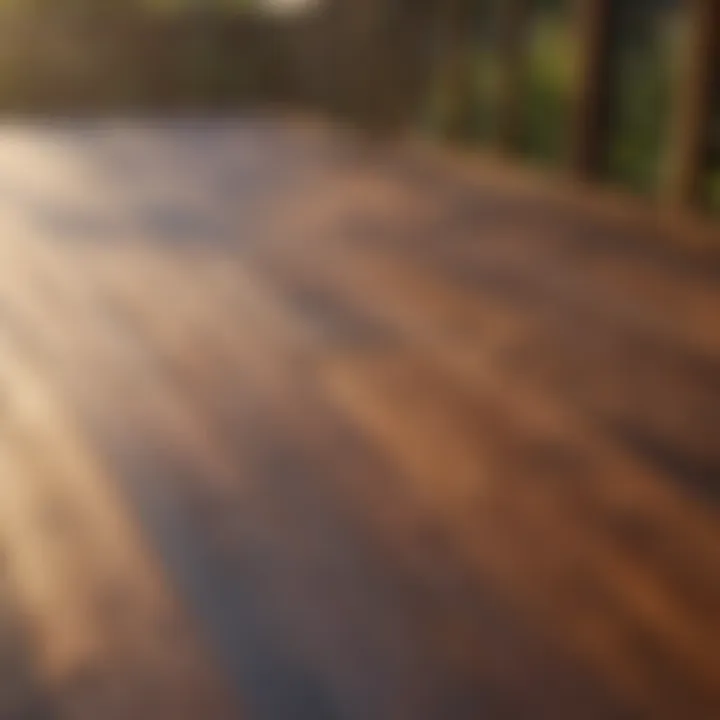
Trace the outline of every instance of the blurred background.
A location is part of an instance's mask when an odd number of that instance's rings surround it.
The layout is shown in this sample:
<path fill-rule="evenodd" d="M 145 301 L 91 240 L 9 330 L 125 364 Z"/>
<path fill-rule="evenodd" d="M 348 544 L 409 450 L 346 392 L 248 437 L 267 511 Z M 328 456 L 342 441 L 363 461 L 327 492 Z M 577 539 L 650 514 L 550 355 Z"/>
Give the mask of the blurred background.
<path fill-rule="evenodd" d="M 720 97 L 717 1 L 705 0 L 385 0 L 2 0 L 0 27 L 0 109 L 8 113 L 166 112 L 173 109 L 215 110 L 279 103 L 330 111 L 372 126 L 419 128 L 473 145 L 503 148 L 542 165 L 568 167 L 639 194 L 679 199 L 716 213 L 720 207 Z"/>
<path fill-rule="evenodd" d="M 720 0 L 0 0 L 0 720 L 718 720 L 720 707 Z"/>

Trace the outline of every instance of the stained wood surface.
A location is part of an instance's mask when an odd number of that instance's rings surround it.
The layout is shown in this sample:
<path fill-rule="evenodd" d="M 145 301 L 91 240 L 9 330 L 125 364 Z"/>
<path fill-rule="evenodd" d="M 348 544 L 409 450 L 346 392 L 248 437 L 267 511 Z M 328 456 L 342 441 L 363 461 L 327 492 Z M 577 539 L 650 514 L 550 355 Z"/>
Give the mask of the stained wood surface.
<path fill-rule="evenodd" d="M 366 147 L 338 130 L 255 120 L 3 126 L 0 136 L 0 718 L 243 718 L 263 720 L 346 718 L 661 718 L 720 718 L 720 254 L 585 211 L 538 188 L 519 187 L 479 168 L 473 180 L 417 150 Z"/>

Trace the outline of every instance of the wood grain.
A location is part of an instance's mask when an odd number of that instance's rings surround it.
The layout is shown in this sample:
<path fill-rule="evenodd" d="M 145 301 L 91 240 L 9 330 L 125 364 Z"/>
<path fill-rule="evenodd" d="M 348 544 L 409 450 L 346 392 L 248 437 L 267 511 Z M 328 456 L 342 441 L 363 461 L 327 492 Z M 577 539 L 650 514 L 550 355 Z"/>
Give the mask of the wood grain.
<path fill-rule="evenodd" d="M 259 117 L 240 119 L 3 126 L 0 136 L 0 718 L 331 718 L 714 718 L 720 714 L 720 441 L 720 266 L 716 247 L 692 248 L 628 221 L 583 211 L 573 200 L 478 170 L 479 183 L 411 147 L 371 147 L 339 129 Z"/>

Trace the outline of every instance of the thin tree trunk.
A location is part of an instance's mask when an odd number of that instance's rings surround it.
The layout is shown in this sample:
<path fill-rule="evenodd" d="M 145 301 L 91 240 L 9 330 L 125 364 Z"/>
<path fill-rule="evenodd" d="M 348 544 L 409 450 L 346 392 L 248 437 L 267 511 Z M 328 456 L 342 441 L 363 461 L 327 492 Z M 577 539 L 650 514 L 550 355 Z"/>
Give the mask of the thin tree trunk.
<path fill-rule="evenodd" d="M 688 205 L 696 200 L 704 165 L 705 156 L 708 146 L 713 89 L 720 80 L 717 76 L 716 55 L 720 41 L 720 0 L 689 0 L 688 9 L 691 14 L 685 65 L 679 79 L 675 102 L 676 114 L 672 136 L 671 155 L 666 193 L 668 200 L 677 205 Z"/>
<path fill-rule="evenodd" d="M 571 120 L 569 163 L 571 170 L 576 176 L 586 178 L 598 172 L 607 139 L 608 96 L 609 92 L 609 63 L 611 20 L 611 0 L 576 0 L 576 37 L 577 71 L 574 94 L 574 104 Z"/>
<path fill-rule="evenodd" d="M 523 81 L 525 72 L 528 46 L 528 37 L 531 15 L 531 7 L 530 0 L 502 0 L 500 25 L 501 39 L 500 49 L 501 75 L 498 102 L 498 126 L 497 142 L 501 149 L 511 150 L 515 147 L 520 133 L 522 121 Z"/>

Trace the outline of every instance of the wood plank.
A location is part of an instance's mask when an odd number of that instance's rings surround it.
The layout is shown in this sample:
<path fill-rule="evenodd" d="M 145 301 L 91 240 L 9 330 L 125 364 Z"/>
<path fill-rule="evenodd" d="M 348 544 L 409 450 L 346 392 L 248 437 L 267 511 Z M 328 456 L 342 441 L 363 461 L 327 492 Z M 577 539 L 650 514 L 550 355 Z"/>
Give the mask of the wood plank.
<path fill-rule="evenodd" d="M 72 717 L 121 717 L 170 713 L 177 717 L 195 717 L 204 711 L 220 717 L 230 717 L 231 702 L 222 684 L 212 673 L 191 625 L 164 582 L 162 570 L 156 565 L 103 472 L 90 453 L 73 422 L 59 407 L 53 391 L 31 372 L 22 359 L 14 357 L 6 345 L 0 371 L 5 397 L 0 510 L 2 539 L 11 580 L 38 643 L 34 662 L 55 703 Z"/>
<path fill-rule="evenodd" d="M 0 457 L 7 482 L 0 482 L 0 546 L 7 548 L 9 615 L 24 688 L 14 706 L 59 708 L 68 717 L 237 716 L 225 685 L 231 684 L 250 718 L 532 718 L 540 711 L 558 717 L 713 717 L 720 704 L 716 646 L 720 635 L 720 533 L 716 503 L 631 435 L 636 429 L 668 447 L 716 458 L 712 419 L 720 343 L 713 320 L 720 303 L 717 273 L 684 248 L 659 252 L 655 243 L 637 240 L 635 226 L 614 225 L 509 187 L 479 186 L 398 148 L 386 156 L 358 154 L 347 135 L 278 123 L 203 123 L 8 131 L 0 203 L 0 381 L 4 407 Z"/>

